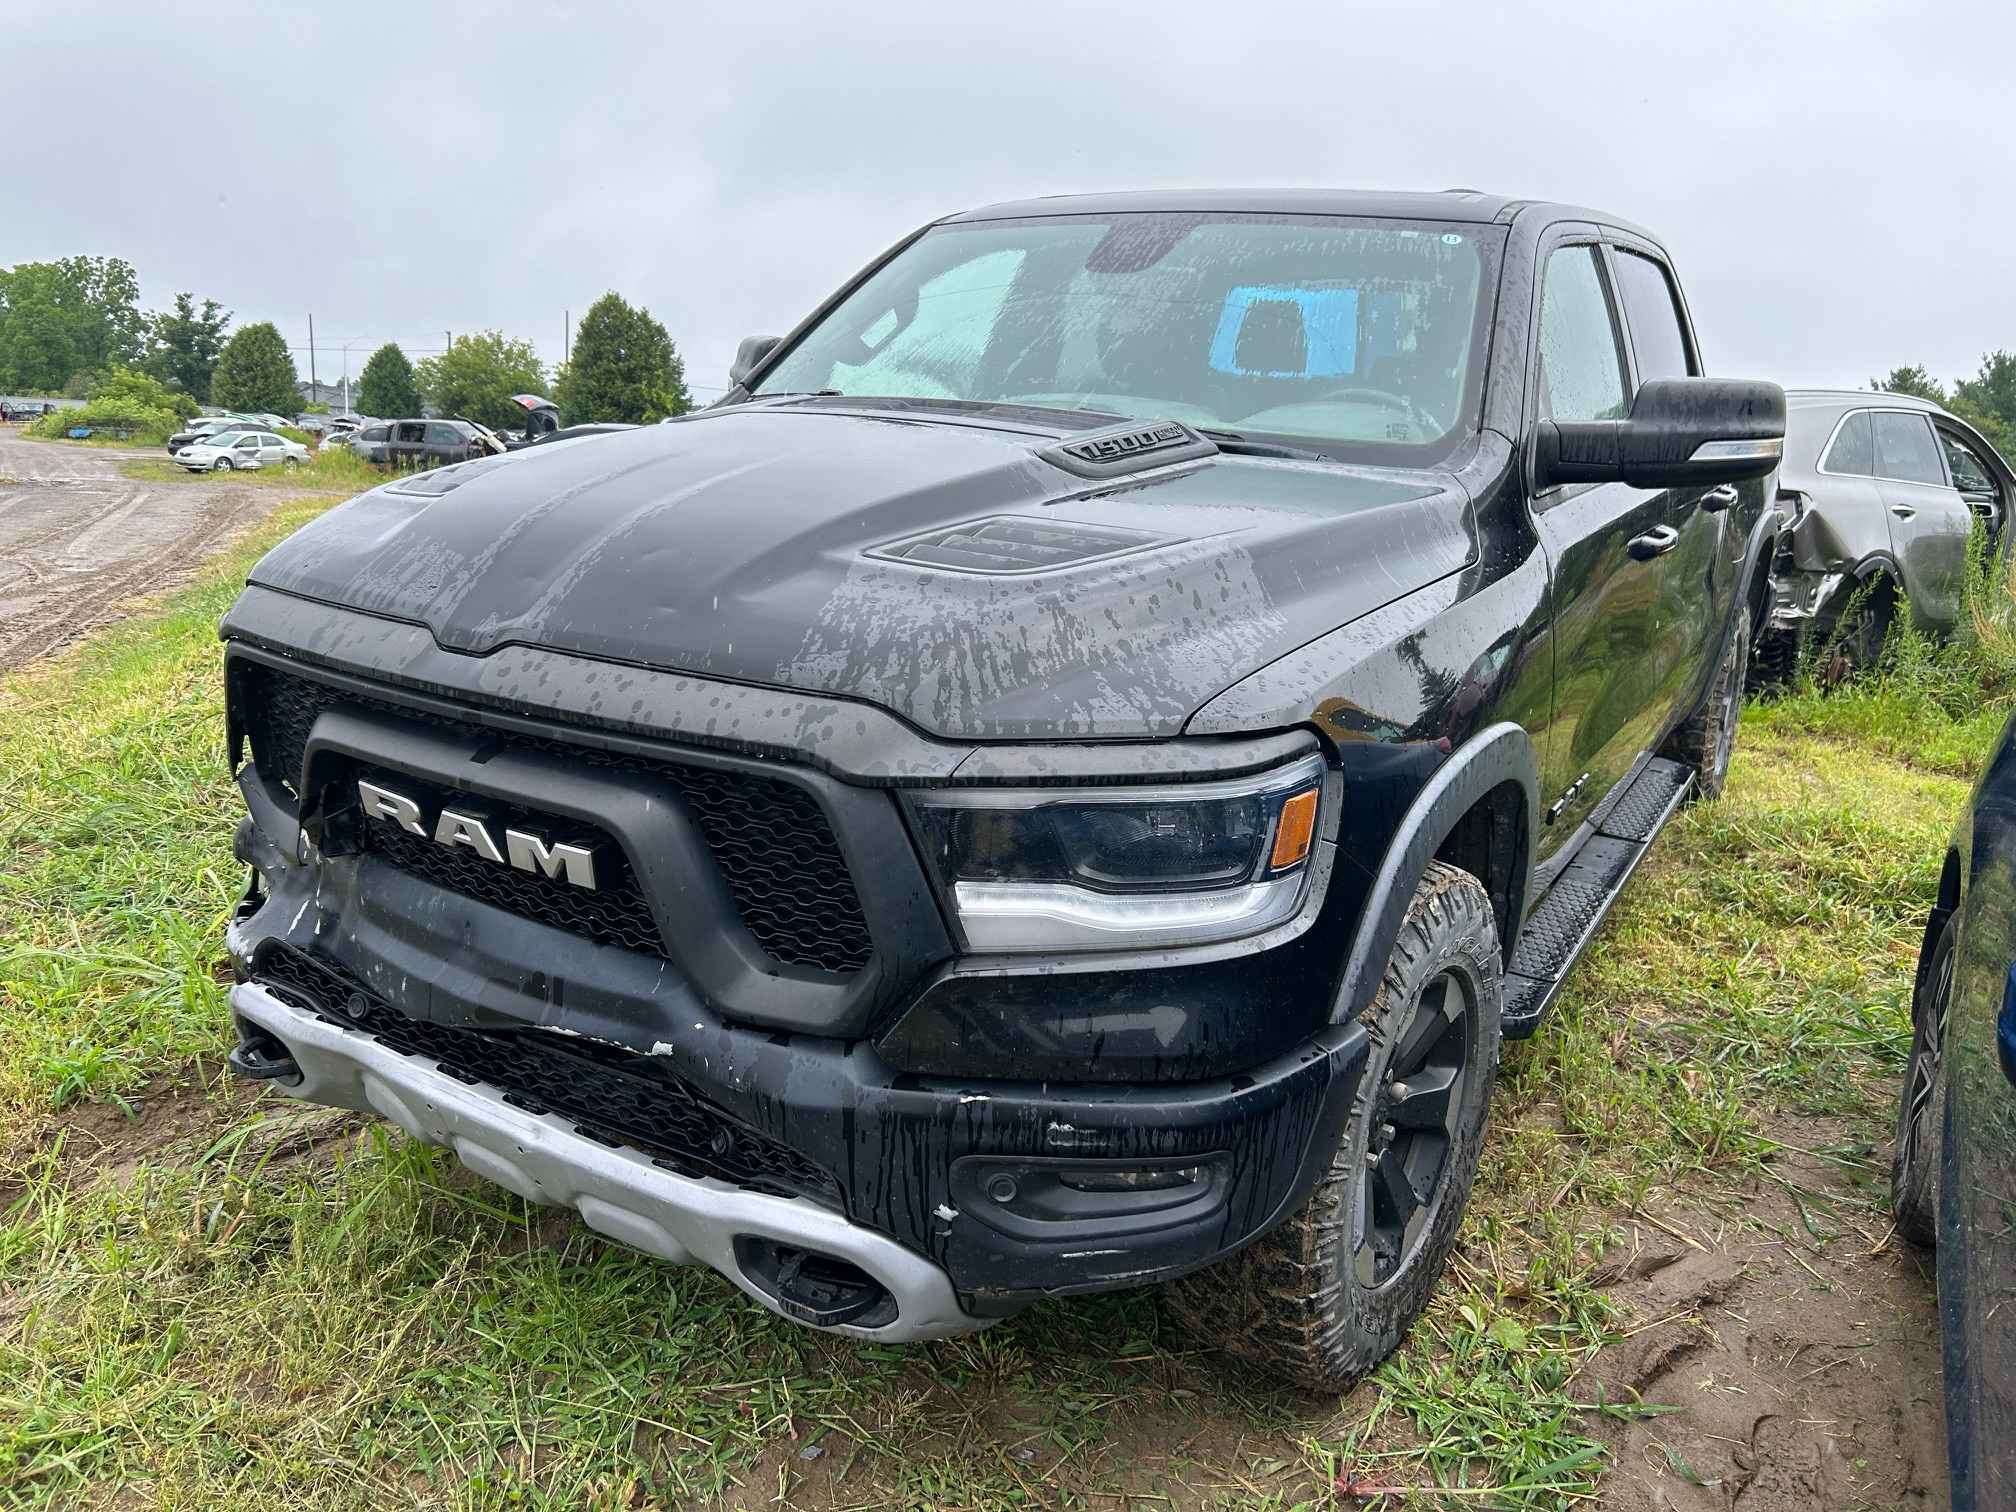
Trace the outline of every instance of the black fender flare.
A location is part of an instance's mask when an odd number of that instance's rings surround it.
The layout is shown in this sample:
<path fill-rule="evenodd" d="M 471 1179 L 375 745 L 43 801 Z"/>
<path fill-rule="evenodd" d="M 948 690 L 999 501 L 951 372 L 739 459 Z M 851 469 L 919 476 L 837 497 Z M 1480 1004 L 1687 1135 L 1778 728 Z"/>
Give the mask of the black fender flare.
<path fill-rule="evenodd" d="M 1526 824 L 1523 852 L 1514 863 L 1505 913 L 1508 925 L 1501 947 L 1508 962 L 1523 918 L 1540 823 L 1540 786 L 1538 760 L 1529 734 L 1513 722 L 1500 722 L 1478 732 L 1446 760 L 1423 785 L 1396 828 L 1370 886 L 1342 972 L 1333 1010 L 1333 1022 L 1348 1022 L 1366 1010 L 1375 998 L 1408 908 L 1423 874 L 1461 817 L 1486 794 L 1509 781 L 1517 783 L 1525 796 Z"/>

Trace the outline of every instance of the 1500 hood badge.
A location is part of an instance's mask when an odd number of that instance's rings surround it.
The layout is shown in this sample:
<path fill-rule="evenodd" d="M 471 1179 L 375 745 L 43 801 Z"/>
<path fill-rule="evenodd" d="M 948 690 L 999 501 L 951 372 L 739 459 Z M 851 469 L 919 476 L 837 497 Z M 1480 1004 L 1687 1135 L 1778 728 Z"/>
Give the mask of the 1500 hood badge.
<path fill-rule="evenodd" d="M 506 827 L 501 851 L 483 818 L 444 807 L 430 832 L 425 824 L 419 802 L 374 783 L 358 780 L 357 786 L 360 803 L 365 817 L 392 822 L 409 833 L 451 847 L 465 848 L 486 860 L 591 890 L 597 889 L 595 849 L 575 844 L 551 844 L 542 836 Z"/>

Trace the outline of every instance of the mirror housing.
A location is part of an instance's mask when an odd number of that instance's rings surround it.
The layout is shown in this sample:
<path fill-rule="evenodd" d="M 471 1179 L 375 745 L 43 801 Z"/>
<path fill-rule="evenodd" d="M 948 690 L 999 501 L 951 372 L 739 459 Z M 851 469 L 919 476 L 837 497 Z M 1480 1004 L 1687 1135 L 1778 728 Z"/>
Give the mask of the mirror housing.
<path fill-rule="evenodd" d="M 739 344 L 736 356 L 729 370 L 731 385 L 740 387 L 749 377 L 770 355 L 780 343 L 781 338 L 776 336 L 751 336 L 742 340 Z"/>
<path fill-rule="evenodd" d="M 1771 382 L 1694 377 L 1648 380 L 1641 384 L 1627 419 L 1596 421 L 1538 421 L 1534 433 L 1535 488 L 1541 490 L 1565 484 L 1619 482 L 1642 488 L 1707 487 L 1765 477 L 1781 465 L 1786 428 L 1786 402 L 1783 388 Z"/>

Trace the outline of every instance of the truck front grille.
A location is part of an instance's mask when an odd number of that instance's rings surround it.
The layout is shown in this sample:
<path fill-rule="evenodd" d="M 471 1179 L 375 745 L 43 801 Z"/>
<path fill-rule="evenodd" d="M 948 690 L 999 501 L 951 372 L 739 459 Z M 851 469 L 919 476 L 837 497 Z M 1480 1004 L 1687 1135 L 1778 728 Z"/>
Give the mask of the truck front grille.
<path fill-rule="evenodd" d="M 596 1042 L 532 1030 L 492 1031 L 442 1025 L 411 1019 L 373 993 L 347 971 L 328 960 L 278 942 L 267 942 L 254 960 L 253 978 L 290 1003 L 372 1037 L 399 1053 L 431 1061 L 453 1077 L 495 1088 L 514 1106 L 567 1119 L 592 1138 L 633 1147 L 681 1176 L 721 1179 L 740 1187 L 842 1207 L 842 1195 L 834 1177 L 795 1151 L 706 1103 L 651 1058 Z"/>
<path fill-rule="evenodd" d="M 861 970 L 874 949 L 859 900 L 831 825 L 811 792 L 796 783 L 737 771 L 640 758 L 556 739 L 495 731 L 259 664 L 247 663 L 240 674 L 241 717 L 261 773 L 292 788 L 300 782 L 309 732 L 324 708 L 384 714 L 493 740 L 506 749 L 543 752 L 677 789 L 687 803 L 746 928 L 766 954 L 779 963 L 841 975 Z M 621 872 L 627 888 L 604 888 L 607 898 L 487 864 L 420 841 L 402 845 L 395 830 L 371 842 L 386 860 L 448 889 L 605 943 L 664 954 L 652 913 L 626 866 Z"/>

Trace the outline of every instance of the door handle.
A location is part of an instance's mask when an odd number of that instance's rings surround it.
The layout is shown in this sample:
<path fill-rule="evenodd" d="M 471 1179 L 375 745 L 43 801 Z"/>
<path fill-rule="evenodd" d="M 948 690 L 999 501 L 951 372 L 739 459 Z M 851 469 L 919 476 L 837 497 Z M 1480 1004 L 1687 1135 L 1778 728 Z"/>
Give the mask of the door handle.
<path fill-rule="evenodd" d="M 1728 509 L 1736 503 L 1739 497 L 1739 491 L 1734 484 L 1726 483 L 1710 490 L 1701 497 L 1700 506 L 1706 512 L 1718 512 Z"/>
<path fill-rule="evenodd" d="M 1917 512 L 1915 507 L 1904 504 L 1893 504 L 1890 511 L 1899 518 L 1908 520 L 1914 517 Z"/>
<path fill-rule="evenodd" d="M 1637 560 L 1648 560 L 1673 549 L 1679 541 L 1679 532 L 1672 526 L 1660 525 L 1630 541 L 1627 548 L 1630 556 Z"/>

